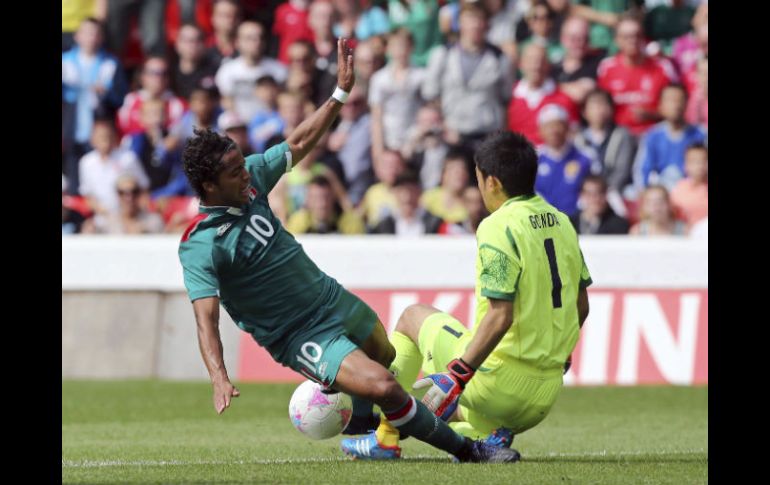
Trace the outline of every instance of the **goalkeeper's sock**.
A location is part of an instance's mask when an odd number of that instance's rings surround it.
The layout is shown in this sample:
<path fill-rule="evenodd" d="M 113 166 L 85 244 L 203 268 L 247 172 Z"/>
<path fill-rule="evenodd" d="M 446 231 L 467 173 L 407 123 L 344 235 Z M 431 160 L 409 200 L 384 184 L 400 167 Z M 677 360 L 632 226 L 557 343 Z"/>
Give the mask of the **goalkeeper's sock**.
<path fill-rule="evenodd" d="M 466 446 L 465 438 L 456 433 L 443 421 L 432 413 L 427 407 L 409 395 L 407 400 L 400 406 L 394 409 L 383 409 L 384 414 L 394 427 L 420 440 L 454 455 Z"/>
<path fill-rule="evenodd" d="M 390 337 L 390 342 L 396 350 L 396 356 L 390 366 L 390 370 L 394 375 L 398 383 L 408 392 L 416 380 L 422 361 L 422 356 L 416 344 L 406 335 L 395 330 Z"/>

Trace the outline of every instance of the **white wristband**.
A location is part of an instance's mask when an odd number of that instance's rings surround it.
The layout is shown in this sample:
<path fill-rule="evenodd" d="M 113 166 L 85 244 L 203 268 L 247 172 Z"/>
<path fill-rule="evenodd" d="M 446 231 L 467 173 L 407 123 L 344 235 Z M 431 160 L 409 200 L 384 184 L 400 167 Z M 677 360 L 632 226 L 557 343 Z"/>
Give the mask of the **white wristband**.
<path fill-rule="evenodd" d="M 349 96 L 349 93 L 345 91 L 338 86 L 337 85 L 334 92 L 331 97 L 336 100 L 342 104 L 345 104 Z"/>

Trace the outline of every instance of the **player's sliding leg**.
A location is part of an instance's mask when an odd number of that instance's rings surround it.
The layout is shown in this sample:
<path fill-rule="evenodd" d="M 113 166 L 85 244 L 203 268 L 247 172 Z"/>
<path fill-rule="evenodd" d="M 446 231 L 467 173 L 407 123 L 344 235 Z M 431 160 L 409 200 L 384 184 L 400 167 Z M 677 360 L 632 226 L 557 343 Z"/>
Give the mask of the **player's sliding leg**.
<path fill-rule="evenodd" d="M 419 334 L 419 328 L 423 320 L 429 315 L 439 311 L 427 305 L 412 305 L 400 317 L 395 330 L 390 337 L 390 342 L 395 350 L 395 358 L 390 365 L 390 369 L 399 384 L 407 391 L 411 389 L 419 373 L 423 358 L 417 345 L 417 339 L 410 336 Z M 377 442 L 385 446 L 394 447 L 398 446 L 400 435 L 399 431 L 383 416 L 376 432 Z"/>
<path fill-rule="evenodd" d="M 377 428 L 380 423 L 380 417 L 377 413 L 373 413 L 373 403 L 362 398 L 351 395 L 353 407 L 351 420 L 347 427 L 343 430 L 343 434 L 353 435 L 368 434 Z M 378 319 L 371 333 L 364 342 L 360 345 L 361 350 L 371 359 L 379 363 L 387 368 L 393 360 L 396 354 L 396 350 L 388 340 L 386 331 L 382 323 Z"/>
<path fill-rule="evenodd" d="M 361 350 L 354 350 L 345 357 L 337 374 L 333 387 L 343 392 L 369 400 L 379 405 L 390 422 L 399 430 L 456 456 L 460 461 L 483 462 L 518 462 L 519 454 L 514 450 L 490 446 L 480 441 L 472 441 L 457 434 L 422 404 L 407 393 L 386 368 L 370 359 Z M 359 449 L 358 457 L 364 458 L 370 453 L 371 449 Z M 391 450 L 394 458 L 400 454 L 400 450 Z M 379 456 L 369 456 L 373 458 L 383 458 Z M 364 442 L 359 446 L 367 446 Z M 377 451 L 382 451 L 380 446 Z"/>

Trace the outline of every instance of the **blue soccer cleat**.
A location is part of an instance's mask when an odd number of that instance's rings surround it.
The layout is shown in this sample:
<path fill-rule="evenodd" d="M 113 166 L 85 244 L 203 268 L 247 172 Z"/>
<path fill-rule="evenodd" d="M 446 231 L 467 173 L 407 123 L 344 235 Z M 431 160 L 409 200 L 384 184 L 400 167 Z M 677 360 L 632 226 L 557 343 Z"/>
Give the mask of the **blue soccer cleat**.
<path fill-rule="evenodd" d="M 521 457 L 518 451 L 510 448 L 495 446 L 486 442 L 486 440 L 471 441 L 467 438 L 466 445 L 454 456 L 457 461 L 463 463 L 514 463 L 519 461 Z"/>
<path fill-rule="evenodd" d="M 510 429 L 504 428 L 499 428 L 492 431 L 492 433 L 486 438 L 483 441 L 490 445 L 502 448 L 510 448 L 513 441 L 514 435 Z"/>
<path fill-rule="evenodd" d="M 343 439 L 340 446 L 342 451 L 348 456 L 353 459 L 370 460 L 392 460 L 400 458 L 401 454 L 401 448 L 397 446 L 390 447 L 379 444 L 376 437 L 376 434 L 373 432 L 366 436 L 358 438 L 351 438 Z"/>

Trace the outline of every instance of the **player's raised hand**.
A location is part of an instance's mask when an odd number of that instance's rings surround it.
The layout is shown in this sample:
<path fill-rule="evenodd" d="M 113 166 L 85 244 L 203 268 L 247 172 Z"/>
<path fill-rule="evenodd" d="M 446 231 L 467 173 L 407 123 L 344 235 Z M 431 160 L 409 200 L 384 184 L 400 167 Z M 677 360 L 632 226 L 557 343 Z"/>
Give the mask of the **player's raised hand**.
<path fill-rule="evenodd" d="M 348 45 L 347 39 L 340 38 L 337 42 L 338 54 L 337 58 L 338 70 L 338 81 L 337 85 L 346 92 L 350 92 L 355 82 L 355 78 L 353 66 L 353 51 Z"/>
<path fill-rule="evenodd" d="M 238 397 L 241 393 L 228 381 L 219 381 L 214 383 L 213 396 L 214 407 L 217 413 L 221 414 L 224 410 L 230 406 L 232 396 L 233 397 Z"/>

